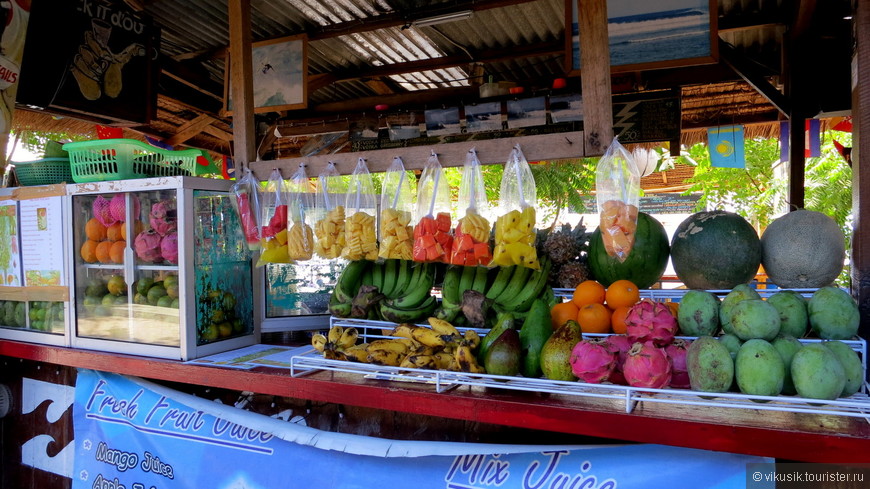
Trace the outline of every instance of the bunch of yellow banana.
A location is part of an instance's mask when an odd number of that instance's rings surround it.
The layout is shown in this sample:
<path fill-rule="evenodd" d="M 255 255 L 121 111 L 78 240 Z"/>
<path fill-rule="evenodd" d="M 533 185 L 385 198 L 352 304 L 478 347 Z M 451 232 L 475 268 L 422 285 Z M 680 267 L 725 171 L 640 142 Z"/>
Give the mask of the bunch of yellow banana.
<path fill-rule="evenodd" d="M 363 259 L 373 261 L 377 259 L 378 255 L 378 246 L 376 234 L 375 217 L 362 211 L 359 211 L 347 218 L 345 225 L 346 246 L 341 256 L 349 260 L 359 260 Z"/>
<path fill-rule="evenodd" d="M 314 251 L 323 258 L 330 259 L 339 257 L 345 246 L 345 211 L 344 206 L 338 206 L 327 212 L 326 216 L 315 223 L 314 233 L 317 239 L 314 247 Z"/>
<path fill-rule="evenodd" d="M 321 333 L 317 333 L 312 336 L 312 346 L 318 351 L 323 353 L 325 359 L 342 360 L 348 360 L 346 352 L 354 347 L 358 339 L 359 334 L 357 329 L 353 327 L 345 328 L 341 326 L 334 326 L 329 329 L 327 336 Z"/>
<path fill-rule="evenodd" d="M 412 260 L 413 236 L 413 228 L 409 225 L 411 218 L 411 212 L 387 208 L 381 212 L 379 257 L 383 258 L 392 259 Z"/>
<path fill-rule="evenodd" d="M 486 243 L 489 241 L 491 226 L 489 221 L 472 210 L 468 210 L 463 218 L 460 219 L 458 224 L 463 234 L 469 234 L 476 243 Z"/>
<path fill-rule="evenodd" d="M 312 258 L 314 245 L 314 237 L 312 228 L 303 222 L 294 222 L 287 233 L 287 239 L 288 255 L 291 260 L 309 260 Z"/>
<path fill-rule="evenodd" d="M 493 264 L 499 266 L 506 266 L 517 265 L 533 269 L 540 269 L 540 264 L 537 257 L 535 245 L 535 233 L 536 217 L 534 207 L 529 206 L 521 210 L 513 210 L 497 219 L 495 227 L 495 246 L 493 250 Z"/>
<path fill-rule="evenodd" d="M 342 340 L 352 328 L 334 331 L 341 326 L 336 326 L 331 329 L 328 337 L 321 334 L 311 338 L 315 348 L 324 353 L 324 358 L 342 360 L 403 368 L 409 368 L 447 370 L 474 373 L 485 373 L 483 367 L 478 364 L 474 352 L 480 345 L 480 336 L 473 330 L 467 330 L 462 334 L 450 323 L 433 317 L 429 319 L 430 328 L 411 324 L 399 324 L 391 332 L 392 338 L 379 339 L 367 343 L 355 344 L 356 336 L 351 346 L 341 346 Z"/>

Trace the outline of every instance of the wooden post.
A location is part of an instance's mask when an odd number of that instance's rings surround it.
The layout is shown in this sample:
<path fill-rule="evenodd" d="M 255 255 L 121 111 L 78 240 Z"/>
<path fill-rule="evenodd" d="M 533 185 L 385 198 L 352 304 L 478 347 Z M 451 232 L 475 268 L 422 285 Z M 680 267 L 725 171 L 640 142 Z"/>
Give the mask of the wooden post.
<path fill-rule="evenodd" d="M 789 126 L 789 191 L 788 195 L 789 211 L 800 209 L 804 208 L 805 190 L 805 130 L 806 120 L 803 114 L 797 110 L 793 110 L 790 117 Z M 798 103 L 793 103 L 793 107 Z"/>
<path fill-rule="evenodd" d="M 579 1 L 578 22 L 581 52 L 581 79 L 583 103 L 585 143 L 585 154 L 588 156 L 603 155 L 613 138 L 613 122 L 611 88 L 609 44 L 607 22 L 607 9 L 606 0 L 571 0 Z"/>
<path fill-rule="evenodd" d="M 251 25 L 250 0 L 232 0 L 228 1 L 230 81 L 232 98 L 233 128 L 234 149 L 233 154 L 236 169 L 246 168 L 250 162 L 256 159 L 256 146 L 254 129 L 253 100 Z"/>
<path fill-rule="evenodd" d="M 870 5 L 866 2 L 856 2 L 857 6 L 853 22 L 855 22 L 856 48 L 852 65 L 853 69 L 852 104 L 854 126 L 852 160 L 853 181 L 852 192 L 853 198 L 852 209 L 854 218 L 851 255 L 852 293 L 857 300 L 861 314 L 859 334 L 864 339 L 870 338 L 870 211 L 862 202 L 870 202 L 870 168 L 863 168 L 865 159 L 870 161 L 870 157 L 864 158 L 863 150 L 870 147 L 870 83 L 866 82 L 870 76 Z"/>

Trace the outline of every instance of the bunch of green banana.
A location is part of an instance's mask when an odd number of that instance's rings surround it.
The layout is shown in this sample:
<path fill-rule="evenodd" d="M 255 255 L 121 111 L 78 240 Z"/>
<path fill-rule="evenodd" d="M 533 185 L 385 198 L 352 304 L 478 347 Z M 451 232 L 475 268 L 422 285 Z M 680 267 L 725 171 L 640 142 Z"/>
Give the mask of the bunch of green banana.
<path fill-rule="evenodd" d="M 338 360 L 347 360 L 346 352 L 355 346 L 359 336 L 358 330 L 353 327 L 332 326 L 326 335 L 321 333 L 317 333 L 312 336 L 312 346 L 318 351 L 323 353 L 325 359 Z"/>
<path fill-rule="evenodd" d="M 445 273 L 442 286 L 442 303 L 440 308 L 434 313 L 437 318 L 450 322 L 455 321 L 457 316 L 461 312 L 462 298 L 465 290 L 474 290 L 485 294 L 488 281 L 488 268 L 482 267 L 450 266 Z"/>
<path fill-rule="evenodd" d="M 385 274 L 385 286 L 391 293 L 383 292 L 388 297 L 380 303 L 380 316 L 385 320 L 397 323 L 411 323 L 420 321 L 432 315 L 438 305 L 437 300 L 431 293 L 435 278 L 436 269 L 434 264 L 428 263 L 417 263 L 395 260 L 400 262 L 392 278 Z"/>
<path fill-rule="evenodd" d="M 417 322 L 433 314 L 437 306 L 437 299 L 430 293 L 435 281 L 436 264 L 422 264 L 406 260 L 388 259 L 381 263 L 376 263 L 363 260 L 353 261 L 349 263 L 338 279 L 329 304 L 330 313 L 334 316 L 397 322 Z"/>

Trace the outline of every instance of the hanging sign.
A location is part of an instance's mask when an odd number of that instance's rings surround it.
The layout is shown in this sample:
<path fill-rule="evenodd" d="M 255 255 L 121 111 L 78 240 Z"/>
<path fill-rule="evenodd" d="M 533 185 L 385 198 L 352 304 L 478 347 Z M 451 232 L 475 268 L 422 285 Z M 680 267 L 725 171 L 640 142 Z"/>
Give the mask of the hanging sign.
<path fill-rule="evenodd" d="M 72 489 L 113 488 L 137 489 L 262 488 L 271 487 L 294 488 L 413 487 L 421 489 L 522 489 L 558 487 L 578 487 L 603 489 L 665 487 L 674 488 L 695 488 L 702 479 L 706 488 L 743 487 L 747 463 L 773 461 L 766 458 L 657 445 L 551 446 L 501 445 L 387 440 L 369 437 L 325 432 L 212 402 L 133 378 L 89 370 L 78 371 L 74 412 L 75 465 L 72 474 Z"/>

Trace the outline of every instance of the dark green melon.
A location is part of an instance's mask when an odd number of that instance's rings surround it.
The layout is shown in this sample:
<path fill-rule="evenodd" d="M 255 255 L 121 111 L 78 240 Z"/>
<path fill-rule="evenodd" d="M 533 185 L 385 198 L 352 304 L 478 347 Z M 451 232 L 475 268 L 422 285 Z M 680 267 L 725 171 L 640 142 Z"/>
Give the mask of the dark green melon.
<path fill-rule="evenodd" d="M 683 221 L 676 230 L 671 242 L 671 262 L 678 277 L 689 289 L 731 289 L 736 285 L 749 283 L 756 275 L 761 262 L 762 252 L 760 240 L 756 230 L 740 215 L 727 211 L 715 210 L 695 213 Z"/>
<path fill-rule="evenodd" d="M 605 249 L 601 235 L 600 228 L 596 228 L 590 239 L 588 262 L 593 278 L 606 287 L 618 280 L 624 279 L 629 280 L 641 289 L 649 288 L 659 280 L 667 266 L 670 246 L 667 233 L 662 224 L 650 215 L 639 212 L 634 245 L 623 263 L 615 257 L 610 257 Z"/>

